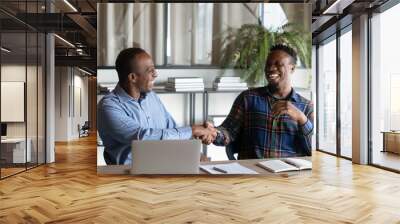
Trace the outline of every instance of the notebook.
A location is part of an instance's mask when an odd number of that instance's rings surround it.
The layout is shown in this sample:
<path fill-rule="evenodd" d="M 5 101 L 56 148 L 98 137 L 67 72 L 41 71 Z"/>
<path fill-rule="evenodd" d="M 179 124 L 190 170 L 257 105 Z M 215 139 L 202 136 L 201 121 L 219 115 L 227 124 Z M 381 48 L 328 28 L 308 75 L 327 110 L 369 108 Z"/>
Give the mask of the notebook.
<path fill-rule="evenodd" d="M 277 160 L 279 159 L 274 160 L 270 160 L 259 162 L 258 161 L 257 165 L 271 172 L 278 173 L 276 172 L 296 171 L 301 170 L 312 169 L 312 164 L 310 161 L 302 159 L 290 158 L 284 158 L 286 159 Z"/>
<path fill-rule="evenodd" d="M 200 168 L 206 172 L 210 173 L 211 174 L 258 174 L 257 172 L 253 170 L 243 166 L 236 162 L 234 163 L 221 164 L 207 165 L 201 165 Z"/>
<path fill-rule="evenodd" d="M 294 158 L 284 158 L 283 161 L 296 167 L 300 170 L 312 169 L 312 162 L 304 159 Z"/>

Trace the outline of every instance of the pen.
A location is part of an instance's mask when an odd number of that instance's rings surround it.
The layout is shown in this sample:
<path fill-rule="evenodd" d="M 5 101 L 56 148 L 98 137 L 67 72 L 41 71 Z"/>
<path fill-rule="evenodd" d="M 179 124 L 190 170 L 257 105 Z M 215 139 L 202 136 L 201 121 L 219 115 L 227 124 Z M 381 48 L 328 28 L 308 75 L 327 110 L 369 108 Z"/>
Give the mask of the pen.
<path fill-rule="evenodd" d="M 214 170 L 224 173 L 226 173 L 228 172 L 222 169 L 217 167 L 213 167 Z"/>

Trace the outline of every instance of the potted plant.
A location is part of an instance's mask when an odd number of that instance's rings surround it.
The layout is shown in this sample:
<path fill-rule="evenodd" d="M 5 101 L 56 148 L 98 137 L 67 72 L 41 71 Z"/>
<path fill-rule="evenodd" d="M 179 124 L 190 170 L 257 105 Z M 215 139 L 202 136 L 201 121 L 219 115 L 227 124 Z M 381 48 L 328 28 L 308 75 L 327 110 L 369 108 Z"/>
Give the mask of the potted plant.
<path fill-rule="evenodd" d="M 233 68 L 242 70 L 241 76 L 242 80 L 246 81 L 251 86 L 262 86 L 266 84 L 264 73 L 265 62 L 269 52 L 270 47 L 276 44 L 287 44 L 296 50 L 301 64 L 306 68 L 311 68 L 311 37 L 310 33 L 307 33 L 294 24 L 286 24 L 276 29 L 266 29 L 263 25 L 255 24 L 246 24 L 237 29 L 229 28 L 225 33 L 223 40 L 223 44 L 221 61 L 221 65 L 225 68 Z"/>

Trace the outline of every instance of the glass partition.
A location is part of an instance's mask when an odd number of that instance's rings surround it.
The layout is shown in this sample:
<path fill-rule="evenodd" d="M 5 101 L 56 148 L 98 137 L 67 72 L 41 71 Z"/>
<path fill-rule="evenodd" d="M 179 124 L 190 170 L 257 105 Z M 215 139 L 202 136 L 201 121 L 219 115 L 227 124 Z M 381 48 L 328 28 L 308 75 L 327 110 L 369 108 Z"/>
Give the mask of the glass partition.
<path fill-rule="evenodd" d="M 340 119 L 341 125 L 340 123 L 341 130 L 340 134 L 341 144 L 340 151 L 341 155 L 348 158 L 352 158 L 352 36 L 351 27 L 349 27 L 349 30 L 341 35 L 340 40 Z"/>
<path fill-rule="evenodd" d="M 0 101 L 1 121 L 0 168 L 0 178 L 4 178 L 11 175 L 21 172 L 45 162 L 45 61 L 46 57 L 45 46 L 45 35 L 31 26 L 22 21 L 28 13 L 40 13 L 44 11 L 44 1 L 1 1 L 0 7 L 6 11 L 0 11 L 0 42 L 1 50 L 0 65 L 1 97 Z"/>
<path fill-rule="evenodd" d="M 336 97 L 337 93 L 336 86 L 336 75 L 336 38 L 332 36 L 331 40 L 324 43 L 319 46 L 318 51 L 319 60 L 318 61 L 319 65 L 318 90 L 319 88 L 318 101 L 318 113 L 319 125 L 318 136 L 319 150 L 325 151 L 331 153 L 336 154 L 337 133 L 336 112 Z"/>
<path fill-rule="evenodd" d="M 371 36 L 372 44 L 371 55 L 372 59 L 371 86 L 371 109 L 370 113 L 371 119 L 372 155 L 372 164 L 400 171 L 400 101 L 398 97 L 400 94 L 400 70 L 398 66 L 398 52 L 400 52 L 400 46 L 398 42 L 400 34 L 394 27 L 398 27 L 398 21 L 400 21 L 400 3 L 382 13 L 374 15 L 371 20 L 372 38 Z"/>
<path fill-rule="evenodd" d="M 26 106 L 26 99 L 27 63 L 27 36 L 25 31 L 15 32 L 2 32 L 1 35 L 1 88 L 1 104 L 0 108 L 1 112 L 1 121 L 3 128 L 1 144 L 1 156 L 2 166 L 1 175 L 4 177 L 26 170 L 26 162 L 31 162 L 31 152 L 27 143 Z"/>

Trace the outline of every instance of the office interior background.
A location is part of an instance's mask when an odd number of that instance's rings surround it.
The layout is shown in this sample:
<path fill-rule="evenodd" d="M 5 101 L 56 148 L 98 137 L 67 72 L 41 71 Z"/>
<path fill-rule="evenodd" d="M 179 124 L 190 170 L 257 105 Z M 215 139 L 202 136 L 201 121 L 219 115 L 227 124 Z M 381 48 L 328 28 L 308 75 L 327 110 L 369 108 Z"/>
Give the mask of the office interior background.
<path fill-rule="evenodd" d="M 87 29 L 95 29 L 91 24 L 95 25 L 96 15 L 91 13 L 96 11 L 96 2 L 83 2 L 76 6 L 89 14 L 85 16 L 78 14 L 69 16 L 61 13 L 75 11 L 70 6 L 61 1 L 4 1 L 0 2 L 0 35 L 1 55 L 0 59 L 1 67 L 1 129 L 0 162 L 0 179 L 25 171 L 43 164 L 55 162 L 55 143 L 79 139 L 82 126 L 89 127 L 90 131 L 95 131 L 95 114 L 96 101 L 92 100 L 92 107 L 90 97 L 95 100 L 96 86 L 96 51 L 96 41 L 87 37 L 83 33 L 91 33 L 84 30 L 79 23 L 84 23 Z"/>
<path fill-rule="evenodd" d="M 79 137 L 79 131 L 87 120 L 91 131 L 95 133 L 95 103 L 101 98 L 102 92 L 94 90 L 96 86 L 112 89 L 116 83 L 116 74 L 112 67 L 114 58 L 119 50 L 132 44 L 143 45 L 153 56 L 160 73 L 157 83 L 163 85 L 169 76 L 198 76 L 203 78 L 207 87 L 211 85 L 217 75 L 240 76 L 234 69 L 218 69 L 213 48 L 215 29 L 223 30 L 224 19 L 231 22 L 233 27 L 248 23 L 256 24 L 260 18 L 264 27 L 270 28 L 294 21 L 303 21 L 302 26 L 313 34 L 312 73 L 298 65 L 293 84 L 303 95 L 315 101 L 316 111 L 314 149 L 351 160 L 353 155 L 353 94 L 354 67 L 354 56 L 360 52 L 352 54 L 353 44 L 360 44 L 353 37 L 353 18 L 362 13 L 370 15 L 367 21 L 368 30 L 362 30 L 355 36 L 363 35 L 367 40 L 365 51 L 368 79 L 359 86 L 367 89 L 365 128 L 367 138 L 363 139 L 368 151 L 364 153 L 365 163 L 399 171 L 398 150 L 399 106 L 395 96 L 400 89 L 394 60 L 398 46 L 392 42 L 399 35 L 392 27 L 397 20 L 399 7 L 391 1 L 376 3 L 367 6 L 357 2 L 342 6 L 342 13 L 338 16 L 318 16 L 315 9 L 329 6 L 327 2 L 321 1 L 307 7 L 298 7 L 294 4 L 254 3 L 220 4 L 216 7 L 212 4 L 138 4 L 104 3 L 97 5 L 93 2 L 77 1 L 76 6 L 61 1 L 2 1 L 2 27 L 1 31 L 2 133 L 3 138 L 1 162 L 2 178 L 54 160 L 54 141 L 70 141 Z M 160 94 L 165 104 L 180 125 L 184 125 L 201 122 L 205 119 L 220 123 L 229 111 L 232 102 L 239 92 L 232 91 L 224 93 L 213 92 L 209 94 L 207 106 L 201 94 Z M 212 146 L 205 149 L 213 160 L 227 160 L 225 150 Z M 126 26 L 135 26 L 142 32 L 132 33 Z M 309 10 L 313 11 L 312 25 L 307 23 Z M 185 55 L 182 49 L 203 49 Z M 191 18 L 192 24 L 180 25 L 184 18 Z M 197 28 L 188 38 L 188 29 L 192 26 Z M 101 36 L 96 56 L 97 43 L 92 37 Z M 217 9 L 222 16 L 208 16 Z M 209 34 L 204 38 L 195 38 L 204 31 Z M 136 22 L 126 19 L 140 14 Z M 237 16 L 222 13 L 235 10 Z M 51 19 L 45 16 L 50 12 L 55 13 Z M 184 13 L 195 9 L 199 14 Z M 122 14 L 115 16 L 117 10 L 123 10 Z M 43 24 L 47 18 L 53 24 Z M 157 24 L 151 30 L 148 24 Z M 97 163 L 104 164 L 100 156 Z M 340 26 L 332 26 L 340 20 Z M 97 142 L 101 151 L 101 139 Z M 149 20 L 156 13 L 158 17 Z M 151 35 L 162 31 L 161 35 Z"/>
<path fill-rule="evenodd" d="M 399 223 L 399 163 L 399 106 L 397 96 L 400 90 L 396 57 L 400 49 L 397 25 L 400 13 L 400 4 L 395 0 L 346 1 L 342 0 L 313 0 L 305 2 L 311 4 L 312 62 L 310 92 L 315 104 L 316 113 L 314 134 L 313 169 L 310 175 L 220 178 L 203 177 L 157 177 L 103 176 L 97 174 L 96 105 L 101 84 L 114 82 L 102 79 L 100 73 L 113 75 L 107 63 L 99 65 L 107 60 L 96 54 L 101 33 L 98 2 L 105 3 L 118 1 L 70 0 L 0 0 L 0 7 L 0 91 L 0 114 L 2 138 L 0 148 L 0 222 L 11 223 L 38 222 L 66 222 L 77 223 L 87 221 L 108 223 L 129 221 L 143 223 L 157 222 L 174 223 L 202 222 L 241 223 L 261 222 L 328 223 Z M 190 116 L 190 97 L 161 95 L 167 104 L 176 99 L 181 105 L 170 110 L 181 124 L 199 121 L 204 118 L 202 113 Z M 209 115 L 228 112 L 213 108 L 221 102 L 213 102 L 210 98 Z M 206 74 L 210 70 L 187 64 L 199 75 Z M 159 69 L 169 75 L 182 75 L 175 66 L 170 74 L 168 69 Z M 230 101 L 237 93 L 224 93 Z M 195 106 L 201 109 L 200 100 L 199 95 Z M 206 82 L 213 82 L 207 76 L 203 76 Z M 303 86 L 298 79 L 296 85 Z"/>

